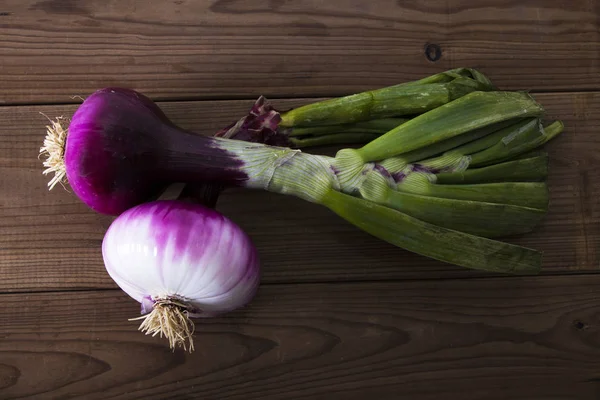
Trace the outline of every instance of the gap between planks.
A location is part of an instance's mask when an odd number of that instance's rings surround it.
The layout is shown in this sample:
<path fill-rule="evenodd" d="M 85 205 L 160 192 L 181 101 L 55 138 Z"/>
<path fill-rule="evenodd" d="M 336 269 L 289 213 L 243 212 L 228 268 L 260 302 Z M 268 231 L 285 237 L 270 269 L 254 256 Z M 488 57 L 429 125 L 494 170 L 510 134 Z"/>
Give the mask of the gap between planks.
<path fill-rule="evenodd" d="M 206 96 L 156 97 L 148 96 L 153 101 L 157 103 L 214 102 L 248 101 L 255 101 L 261 94 L 254 97 L 241 95 L 242 96 Z M 271 96 L 265 96 L 269 101 L 288 100 L 305 100 L 316 101 L 352 95 L 359 92 L 349 92 L 345 94 L 317 93 L 310 95 L 304 95 L 300 97 L 291 95 Z M 498 88 L 497 91 L 521 91 L 533 94 L 546 94 L 550 95 L 555 94 L 576 95 L 579 93 L 589 93 L 600 92 L 600 88 L 575 89 L 557 89 L 547 90 L 543 89 L 531 90 L 524 90 Z M 68 106 L 81 104 L 80 95 L 75 95 L 73 101 L 67 102 L 0 102 L 0 108 L 7 107 L 26 107 L 37 106 L 41 107 L 52 106 Z M 381 87 L 374 87 L 369 90 L 379 89 Z"/>
<path fill-rule="evenodd" d="M 554 271 L 537 275 L 512 275 L 492 274 L 488 276 L 443 277 L 426 279 L 412 278 L 371 279 L 336 281 L 331 280 L 315 281 L 266 282 L 261 282 L 261 286 L 265 287 L 267 286 L 276 288 L 301 285 L 306 286 L 341 286 L 389 284 L 416 283 L 420 282 L 425 283 L 457 281 L 478 281 L 501 280 L 526 280 L 567 277 L 576 277 L 580 279 L 584 279 L 584 277 L 595 277 L 600 274 L 600 271 L 579 271 Z M 108 288 L 91 288 L 56 289 L 42 290 L 44 289 L 5 291 L 0 291 L 0 296 L 5 295 L 30 294 L 38 294 L 96 292 L 111 292 L 122 291 L 120 287 Z"/>

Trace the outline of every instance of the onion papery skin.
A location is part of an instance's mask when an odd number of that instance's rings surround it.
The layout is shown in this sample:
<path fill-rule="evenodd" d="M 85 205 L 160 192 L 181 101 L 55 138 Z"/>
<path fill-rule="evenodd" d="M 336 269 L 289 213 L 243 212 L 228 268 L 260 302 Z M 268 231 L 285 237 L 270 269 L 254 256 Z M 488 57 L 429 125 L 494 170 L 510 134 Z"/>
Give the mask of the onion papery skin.
<path fill-rule="evenodd" d="M 174 299 L 186 305 L 185 310 L 192 318 L 212 317 L 235 310 L 248 304 L 256 294 L 260 280 L 259 256 L 249 236 L 236 224 L 220 213 L 201 205 L 177 200 L 162 200 L 141 204 L 126 211 L 113 221 L 106 233 L 102 245 L 102 252 L 107 272 L 122 290 L 142 305 L 142 313 L 148 313 L 157 300 Z"/>

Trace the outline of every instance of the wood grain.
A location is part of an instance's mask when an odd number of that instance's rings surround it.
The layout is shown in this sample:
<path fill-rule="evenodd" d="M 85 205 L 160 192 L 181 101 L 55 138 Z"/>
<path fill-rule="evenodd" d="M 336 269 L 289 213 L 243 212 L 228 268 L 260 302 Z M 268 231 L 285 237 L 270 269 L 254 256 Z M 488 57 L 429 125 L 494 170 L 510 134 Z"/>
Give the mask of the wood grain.
<path fill-rule="evenodd" d="M 38 112 L 51 116 L 71 115 L 74 106 L 0 107 L 0 145 L 5 150 L 0 153 L 0 187 L 4 188 L 0 197 L 0 292 L 116 287 L 104 270 L 100 250 L 102 238 L 112 218 L 98 215 L 85 207 L 73 194 L 59 187 L 48 193 L 37 152 L 43 140 L 46 118 Z M 481 276 L 481 272 L 464 269 L 428 259 L 392 246 L 368 235 L 344 221 L 323 207 L 290 197 L 258 191 L 230 190 L 221 195 L 217 208 L 238 223 L 250 234 L 258 248 L 263 265 L 263 282 L 313 282 L 394 279 L 430 279 Z M 566 131 L 546 147 L 552 156 L 549 184 L 551 195 L 551 212 L 534 233 L 505 240 L 545 251 L 543 273 L 563 273 L 599 270 L 600 218 L 600 141 L 597 131 L 600 119 L 600 93 L 541 94 L 536 97 L 547 108 L 549 117 L 562 117 L 567 127 Z M 161 107 L 179 126 L 209 135 L 245 113 L 252 102 L 246 101 L 161 103 Z M 278 100 L 275 105 L 285 108 L 301 104 L 307 100 Z"/>
<path fill-rule="evenodd" d="M 509 278 L 384 283 L 264 285 L 248 308 L 224 317 L 197 322 L 196 352 L 190 355 L 178 350 L 171 354 L 164 340 L 139 334 L 136 323 L 126 321 L 140 312 L 135 302 L 118 291 L 0 295 L 0 398 L 5 400 L 21 398 L 52 399 L 56 398 L 177 400 L 186 399 L 363 399 L 367 398 L 429 400 L 444 398 L 500 400 L 559 399 L 596 400 L 600 394 L 600 276 Z"/>
<path fill-rule="evenodd" d="M 142 1 L 138 0 L 85 1 L 67 0 L 3 0 L 0 9 L 0 104 L 76 102 L 73 96 L 85 94 L 102 86 L 117 85 L 139 89 L 156 99 L 247 98 L 262 94 L 274 97 L 327 96 L 346 94 L 397 83 L 457 66 L 477 67 L 491 76 L 501 88 L 539 90 L 600 89 L 598 20 L 600 13 L 600 2 L 593 0 L 530 0 L 526 2 L 512 0 L 380 1 L 372 2 L 348 0 L 327 1 L 207 0 Z M 438 61 L 427 59 L 426 45 L 438 46 L 442 53 Z"/>

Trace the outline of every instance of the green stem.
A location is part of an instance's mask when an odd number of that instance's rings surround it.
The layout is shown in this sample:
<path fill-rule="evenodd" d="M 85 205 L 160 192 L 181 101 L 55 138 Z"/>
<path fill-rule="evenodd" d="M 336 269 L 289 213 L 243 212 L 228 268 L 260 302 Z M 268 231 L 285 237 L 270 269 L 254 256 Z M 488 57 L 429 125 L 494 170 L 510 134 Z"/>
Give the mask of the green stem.
<path fill-rule="evenodd" d="M 419 81 L 396 85 L 342 97 L 325 100 L 299 107 L 281 114 L 280 127 L 287 127 L 334 125 L 391 117 L 399 117 L 418 114 L 431 110 L 476 90 L 493 90 L 489 80 L 479 73 L 473 75 L 472 70 L 464 69 L 458 69 L 445 72 Z"/>
<path fill-rule="evenodd" d="M 510 125 L 487 136 L 466 144 L 455 150 L 463 155 L 470 155 L 485 150 L 510 137 L 523 134 L 523 132 L 528 132 L 537 130 L 540 122 L 540 118 L 524 118 Z"/>
<path fill-rule="evenodd" d="M 525 159 L 540 157 L 548 157 L 548 153 L 545 150 L 536 148 L 536 149 L 519 154 L 505 161 L 514 161 L 518 160 Z"/>
<path fill-rule="evenodd" d="M 464 134 L 456 136 L 450 138 L 403 154 L 398 156 L 387 158 L 379 163 L 391 173 L 396 173 L 405 168 L 408 164 L 425 159 L 458 147 L 462 145 L 476 140 L 480 138 L 485 137 L 505 127 L 515 123 L 515 120 L 509 120 L 486 126 L 482 128 L 473 130 Z"/>
<path fill-rule="evenodd" d="M 293 137 L 289 139 L 290 144 L 295 148 L 302 148 L 316 146 L 321 146 L 339 144 L 360 144 L 368 142 L 378 137 L 380 135 L 368 133 L 334 133 L 334 134 L 303 138 Z"/>
<path fill-rule="evenodd" d="M 294 137 L 307 135 L 314 136 L 327 135 L 337 133 L 367 133 L 378 134 L 378 136 L 390 130 L 395 128 L 408 120 L 404 118 L 387 118 L 383 119 L 379 119 L 354 123 L 355 124 L 346 124 L 322 126 L 300 127 L 288 128 L 286 132 L 289 137 Z"/>
<path fill-rule="evenodd" d="M 496 89 L 490 80 L 483 74 L 475 69 L 460 67 L 429 76 L 415 81 L 406 82 L 401 84 L 405 86 L 414 85 L 418 85 L 449 82 L 457 78 L 467 77 L 472 79 L 490 90 L 494 90 Z"/>
<path fill-rule="evenodd" d="M 420 115 L 403 124 L 357 150 L 357 153 L 364 162 L 381 160 L 421 148 L 488 125 L 516 118 L 523 118 L 541 115 L 544 111 L 542 106 L 527 94 L 518 92 L 472 92 L 458 99 Z"/>
<path fill-rule="evenodd" d="M 358 191 L 362 197 L 375 203 L 395 209 L 423 221 L 446 228 L 485 237 L 498 237 L 529 232 L 538 224 L 545 214 L 546 210 L 502 204 L 465 200 L 460 200 L 417 195 L 393 190 L 383 176 L 375 172 L 370 172 Z"/>
<path fill-rule="evenodd" d="M 409 118 L 393 118 L 385 118 L 375 119 L 367 121 L 358 122 L 354 124 L 356 132 L 361 132 L 366 129 L 371 132 L 384 133 L 401 125 L 409 120 Z"/>
<path fill-rule="evenodd" d="M 406 177 L 404 181 L 398 183 L 397 190 L 404 192 L 428 196 L 452 199 L 467 200 L 504 204 L 509 204 L 526 207 L 544 209 L 548 207 L 548 192 L 547 185 L 542 182 L 514 182 L 492 183 L 449 185 L 431 183 L 427 177 L 420 173 L 413 173 Z"/>
<path fill-rule="evenodd" d="M 436 175 L 436 184 L 468 184 L 479 183 L 502 182 L 515 182 L 542 181 L 547 177 L 548 171 L 548 155 L 540 155 L 540 156 L 515 160 L 480 168 L 468 169 L 462 172 L 442 173 Z"/>
<path fill-rule="evenodd" d="M 485 237 L 498 237 L 529 232 L 541 221 L 547 210 L 503 204 L 466 200 L 451 199 L 418 195 L 398 191 L 391 188 L 387 179 L 375 171 L 371 171 L 359 189 L 360 196 L 378 204 L 387 206 L 429 223 L 450 229 Z"/>
<path fill-rule="evenodd" d="M 462 165 L 466 169 L 471 163 L 471 158 L 466 156 L 483 151 L 494 146 L 507 138 L 514 137 L 524 132 L 537 131 L 539 128 L 540 119 L 536 118 L 525 118 L 509 126 L 453 149 L 436 158 L 420 161 L 420 165 L 427 168 L 440 171 L 457 172 L 457 166 Z"/>
<path fill-rule="evenodd" d="M 562 121 L 557 121 L 545 128 L 542 127 L 541 122 L 530 128 L 518 132 L 513 135 L 507 136 L 493 146 L 472 155 L 470 165 L 475 166 L 482 166 L 492 164 L 509 159 L 516 156 L 530 151 L 541 146 L 562 132 L 564 127 Z"/>
<path fill-rule="evenodd" d="M 542 209 L 537 209 L 506 204 L 491 203 L 467 200 L 461 200 L 415 195 L 392 190 L 385 205 L 396 209 L 424 221 L 450 229 L 490 238 L 526 233 L 532 231 L 540 222 L 547 212 Z"/>
<path fill-rule="evenodd" d="M 421 255 L 468 268 L 489 271 L 519 274 L 526 273 L 538 273 L 541 267 L 541 253 L 534 250 L 444 228 L 423 221 L 387 207 L 378 205 L 366 200 L 331 190 L 322 198 L 322 203 L 341 217 L 370 234 L 392 244 Z"/>

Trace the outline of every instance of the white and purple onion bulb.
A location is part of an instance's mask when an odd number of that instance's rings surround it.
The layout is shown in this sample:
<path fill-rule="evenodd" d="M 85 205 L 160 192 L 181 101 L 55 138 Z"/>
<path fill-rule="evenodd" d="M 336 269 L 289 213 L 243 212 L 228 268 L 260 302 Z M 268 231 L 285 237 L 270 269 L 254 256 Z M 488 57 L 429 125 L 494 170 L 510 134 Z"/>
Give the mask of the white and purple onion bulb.
<path fill-rule="evenodd" d="M 247 234 L 236 224 L 218 212 L 204 206 L 176 200 L 164 200 L 141 204 L 126 211 L 114 220 L 104 236 L 102 250 L 106 271 L 122 290 L 141 304 L 142 313 L 140 330 L 148 334 L 166 336 L 172 349 L 178 345 L 193 351 L 193 335 L 194 325 L 190 318 L 212 317 L 238 309 L 248 304 L 257 292 L 260 280 L 259 260 L 256 249 Z"/>

